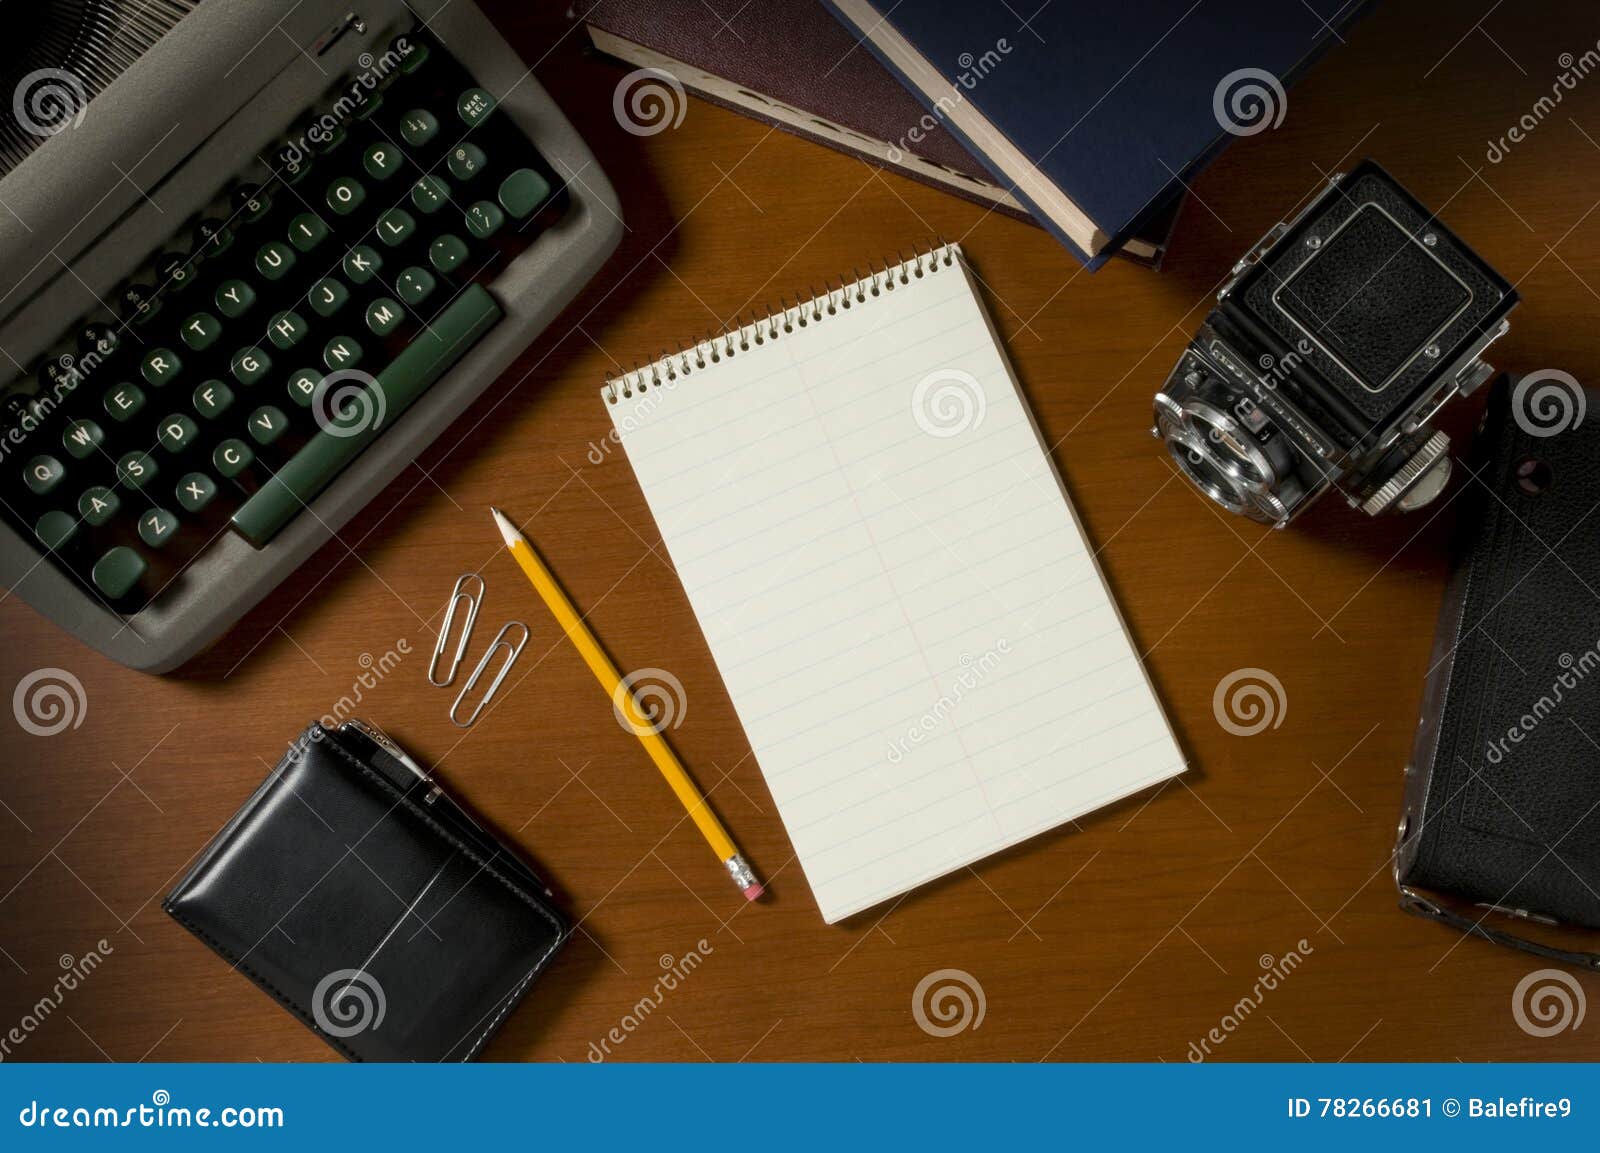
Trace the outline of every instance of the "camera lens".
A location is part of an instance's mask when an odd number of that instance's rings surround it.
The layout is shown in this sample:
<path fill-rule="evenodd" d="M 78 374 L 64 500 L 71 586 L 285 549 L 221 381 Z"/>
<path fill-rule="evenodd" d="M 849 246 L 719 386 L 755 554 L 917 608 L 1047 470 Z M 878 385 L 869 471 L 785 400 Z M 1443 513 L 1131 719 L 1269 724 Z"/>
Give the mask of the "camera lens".
<path fill-rule="evenodd" d="M 1249 501 L 1247 495 L 1229 472 L 1229 466 L 1212 454 L 1204 436 L 1196 433 L 1190 428 L 1173 426 L 1166 430 L 1166 443 L 1174 460 L 1192 483 L 1220 506 L 1236 514 L 1249 515 Z"/>
<path fill-rule="evenodd" d="M 1213 466 L 1221 471 L 1238 486 L 1245 489 L 1267 489 L 1277 481 L 1276 473 L 1266 456 L 1235 419 L 1209 404 L 1191 400 L 1183 406 L 1185 424 L 1199 437 L 1207 443 Z"/>

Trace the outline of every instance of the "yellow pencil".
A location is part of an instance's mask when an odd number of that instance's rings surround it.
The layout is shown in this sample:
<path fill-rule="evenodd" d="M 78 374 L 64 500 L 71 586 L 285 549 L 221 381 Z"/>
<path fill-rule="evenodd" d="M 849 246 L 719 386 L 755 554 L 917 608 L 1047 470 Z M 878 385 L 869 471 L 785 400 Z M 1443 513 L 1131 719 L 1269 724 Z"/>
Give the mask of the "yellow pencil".
<path fill-rule="evenodd" d="M 565 633 L 621 713 L 736 884 L 750 901 L 762 896 L 763 888 L 732 840 L 671 749 L 643 711 L 633 693 L 530 543 L 498 508 L 490 509 L 508 548 Z"/>

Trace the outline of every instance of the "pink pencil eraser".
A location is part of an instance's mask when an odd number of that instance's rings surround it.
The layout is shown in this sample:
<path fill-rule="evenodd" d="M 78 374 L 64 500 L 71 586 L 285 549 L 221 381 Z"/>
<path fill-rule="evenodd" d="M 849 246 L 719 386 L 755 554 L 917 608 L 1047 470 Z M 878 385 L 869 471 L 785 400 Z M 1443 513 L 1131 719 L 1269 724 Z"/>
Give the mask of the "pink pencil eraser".
<path fill-rule="evenodd" d="M 748 901 L 754 901 L 763 895 L 764 889 L 762 885 L 758 883 L 753 883 L 743 890 L 745 896 Z"/>

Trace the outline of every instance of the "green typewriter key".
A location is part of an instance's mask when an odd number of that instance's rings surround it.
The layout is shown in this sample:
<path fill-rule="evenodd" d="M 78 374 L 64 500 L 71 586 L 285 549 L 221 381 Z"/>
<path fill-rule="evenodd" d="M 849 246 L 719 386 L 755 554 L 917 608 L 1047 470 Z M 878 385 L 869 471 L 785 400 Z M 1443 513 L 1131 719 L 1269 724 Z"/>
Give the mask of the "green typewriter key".
<path fill-rule="evenodd" d="M 308 133 L 308 139 L 319 155 L 325 155 L 341 146 L 349 135 L 342 126 L 336 125 L 331 131 L 324 131 L 318 126 L 314 128 L 312 133 Z"/>
<path fill-rule="evenodd" d="M 382 257 L 376 250 L 367 245 L 357 245 L 350 250 L 343 259 L 342 266 L 346 275 L 354 284 L 362 285 L 368 282 L 382 267 Z"/>
<path fill-rule="evenodd" d="M 276 314 L 270 322 L 268 330 L 269 339 L 279 350 L 288 350 L 298 344 L 309 333 L 309 325 L 298 313 L 286 310 Z"/>
<path fill-rule="evenodd" d="M 72 420 L 63 431 L 62 440 L 64 449 L 75 458 L 84 459 L 96 454 L 104 440 L 104 433 L 101 427 L 91 419 Z"/>
<path fill-rule="evenodd" d="M 116 474 L 118 483 L 137 489 L 142 489 L 147 484 L 154 480 L 159 470 L 153 458 L 147 453 L 140 451 L 135 451 L 124 454 L 116 463 Z"/>
<path fill-rule="evenodd" d="M 423 268 L 412 266 L 401 271 L 396 281 L 396 289 L 402 300 L 407 304 L 414 307 L 422 303 L 433 291 L 437 283 L 435 277 Z"/>
<path fill-rule="evenodd" d="M 499 206 L 489 201 L 478 201 L 471 205 L 465 215 L 467 228 L 477 239 L 486 239 L 494 235 L 504 223 L 505 216 Z"/>
<path fill-rule="evenodd" d="M 121 499 L 111 488 L 96 485 L 87 489 L 80 495 L 77 505 L 78 511 L 84 522 L 92 527 L 98 527 L 106 524 L 120 508 Z"/>
<path fill-rule="evenodd" d="M 466 181 L 478 174 L 487 164 L 487 157 L 481 148 L 471 143 L 463 143 L 452 150 L 447 161 L 447 166 L 452 175 L 459 180 Z"/>
<path fill-rule="evenodd" d="M 291 242 L 301 253 L 310 253 L 329 235 L 330 230 L 328 225 L 313 213 L 301 213 L 290 222 L 288 233 Z"/>
<path fill-rule="evenodd" d="M 459 116 L 466 125 L 471 128 L 482 122 L 495 108 L 495 100 L 485 89 L 474 87 L 463 92 L 458 99 L 456 105 Z"/>
<path fill-rule="evenodd" d="M 250 435 L 260 445 L 270 445 L 282 436 L 288 426 L 288 419 L 282 410 L 272 405 L 263 405 L 250 414 L 247 427 Z"/>
<path fill-rule="evenodd" d="M 233 392 L 220 380 L 211 379 L 201 383 L 195 390 L 192 396 L 192 404 L 199 414 L 209 419 L 214 419 L 223 413 L 233 402 Z"/>
<path fill-rule="evenodd" d="M 253 450 L 240 439 L 230 438 L 219 443 L 212 455 L 213 465 L 222 476 L 229 479 L 239 476 L 254 460 Z"/>
<path fill-rule="evenodd" d="M 35 524 L 35 534 L 47 550 L 56 550 L 66 543 L 77 531 L 78 525 L 77 519 L 62 510 L 52 510 L 43 514 Z"/>
<path fill-rule="evenodd" d="M 349 292 L 340 282 L 331 278 L 324 278 L 314 284 L 308 294 L 308 302 L 313 311 L 323 317 L 331 317 L 340 310 L 349 299 Z"/>
<path fill-rule="evenodd" d="M 148 383 L 158 388 L 164 386 L 177 376 L 183 365 L 175 352 L 166 348 L 155 348 L 145 354 L 141 362 L 141 373 Z"/>
<path fill-rule="evenodd" d="M 299 159 L 286 161 L 279 171 L 285 181 L 291 185 L 297 185 L 302 182 L 312 169 L 312 159 L 308 156 L 303 156 Z"/>
<path fill-rule="evenodd" d="M 158 441 L 170 453 L 179 453 L 198 437 L 199 431 L 197 424 L 190 418 L 181 414 L 175 414 L 166 418 L 157 430 Z"/>
<path fill-rule="evenodd" d="M 177 529 L 179 523 L 177 517 L 166 509 L 157 507 L 150 510 L 140 518 L 138 529 L 140 538 L 150 547 L 159 549 L 164 546 Z"/>
<path fill-rule="evenodd" d="M 313 400 L 316 390 L 322 379 L 322 374 L 310 369 L 301 369 L 291 374 L 287 384 L 287 392 L 291 401 L 302 407 L 309 407 Z"/>
<path fill-rule="evenodd" d="M 183 477 L 178 483 L 175 496 L 181 506 L 190 513 L 197 513 L 203 510 L 217 494 L 218 489 L 216 483 L 206 474 L 199 472 L 191 472 Z"/>
<path fill-rule="evenodd" d="M 226 279 L 217 287 L 214 297 L 214 302 L 218 310 L 227 318 L 234 319 L 244 314 L 254 303 L 256 296 L 255 292 L 246 282 L 236 279 Z"/>
<path fill-rule="evenodd" d="M 122 597 L 134 587 L 147 569 L 147 562 L 134 550 L 124 546 L 115 546 L 102 555 L 92 568 L 91 576 L 94 584 L 108 597 L 114 599 Z"/>
<path fill-rule="evenodd" d="M 455 269 L 467 258 L 469 251 L 464 241 L 454 235 L 446 234 L 435 239 L 430 246 L 429 258 L 435 269 L 442 273 L 448 273 Z"/>
<path fill-rule="evenodd" d="M 57 458 L 47 455 L 39 455 L 31 459 L 24 467 L 24 480 L 30 490 L 38 495 L 45 495 L 57 487 L 65 476 L 65 468 Z"/>
<path fill-rule="evenodd" d="M 295 263 L 295 254 L 289 247 L 278 241 L 269 241 L 258 250 L 255 259 L 255 266 L 262 276 L 271 281 L 279 280 L 293 268 Z"/>
<path fill-rule="evenodd" d="M 402 164 L 402 157 L 398 150 L 386 144 L 375 144 L 368 147 L 363 154 L 363 167 L 371 178 L 381 181 L 391 178 L 400 171 Z"/>
<path fill-rule="evenodd" d="M 241 184 L 234 189 L 231 196 L 232 203 L 236 211 L 243 213 L 247 221 L 256 222 L 263 218 L 270 208 L 272 201 L 271 195 L 255 184 Z"/>
<path fill-rule="evenodd" d="M 239 350 L 231 360 L 231 370 L 238 381 L 246 386 L 255 384 L 270 370 L 272 362 L 270 357 L 257 346 L 248 346 Z"/>
<path fill-rule="evenodd" d="M 120 422 L 125 422 L 138 412 L 145 405 L 145 395 L 138 386 L 130 383 L 123 383 L 115 386 L 105 393 L 103 399 L 103 406 L 110 417 Z"/>
<path fill-rule="evenodd" d="M 345 336 L 339 335 L 329 340 L 325 346 L 323 356 L 324 362 L 330 371 L 353 368 L 359 364 L 364 353 L 359 343 Z"/>
<path fill-rule="evenodd" d="M 497 196 L 501 205 L 510 215 L 519 220 L 527 217 L 546 201 L 550 193 L 550 185 L 539 173 L 527 168 L 521 168 L 510 174 L 500 185 Z"/>
<path fill-rule="evenodd" d="M 338 215 L 347 215 L 358 207 L 365 199 L 366 193 L 363 185 L 351 177 L 340 177 L 330 184 L 326 193 L 326 201 L 330 209 Z"/>
<path fill-rule="evenodd" d="M 419 147 L 428 143 L 437 135 L 439 128 L 438 120 L 426 109 L 413 109 L 405 114 L 401 122 L 400 129 L 402 138 L 407 144 Z"/>
<path fill-rule="evenodd" d="M 366 312 L 366 322 L 370 330 L 378 336 L 384 336 L 395 330 L 404 318 L 404 311 L 397 302 L 389 298 L 379 298 L 368 305 Z"/>
<path fill-rule="evenodd" d="M 195 227 L 196 253 L 202 260 L 208 260 L 223 253 L 232 245 L 233 233 L 227 222 L 213 218 L 208 218 L 200 221 Z"/>
<path fill-rule="evenodd" d="M 188 347 L 196 351 L 201 351 L 209 347 L 220 337 L 222 325 L 215 317 L 207 313 L 199 312 L 193 314 L 185 321 L 181 331 L 182 338 Z"/>
<path fill-rule="evenodd" d="M 411 190 L 411 201 L 416 209 L 425 214 L 432 214 L 445 205 L 449 199 L 448 186 L 440 178 L 430 175 L 425 175 L 417 180 Z"/>
<path fill-rule="evenodd" d="M 401 70 L 408 75 L 414 73 L 429 60 L 430 51 L 427 43 L 407 41 L 402 37 L 397 37 L 391 44 L 391 49 L 399 52 L 402 57 Z M 403 40 L 405 45 L 403 51 L 399 46 Z"/>
<path fill-rule="evenodd" d="M 384 213 L 379 219 L 375 230 L 381 240 L 392 247 L 402 243 L 414 233 L 416 225 L 414 218 L 402 209 L 392 208 Z"/>

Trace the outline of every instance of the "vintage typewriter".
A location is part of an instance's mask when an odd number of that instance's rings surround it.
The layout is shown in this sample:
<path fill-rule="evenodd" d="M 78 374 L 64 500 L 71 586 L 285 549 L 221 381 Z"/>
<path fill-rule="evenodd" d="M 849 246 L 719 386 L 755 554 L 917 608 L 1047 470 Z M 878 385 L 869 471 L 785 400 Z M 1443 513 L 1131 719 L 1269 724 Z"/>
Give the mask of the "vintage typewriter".
<path fill-rule="evenodd" d="M 167 671 L 218 637 L 385 486 L 553 319 L 615 249 L 622 227 L 615 195 L 586 147 L 524 65 L 470 0 L 300 0 L 50 0 L 0 12 L 9 41 L 0 79 L 0 363 L 0 479 L 0 582 L 100 652 L 137 669 Z"/>

